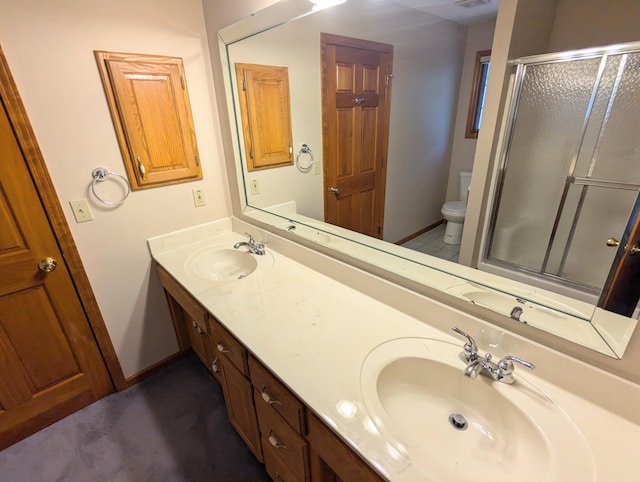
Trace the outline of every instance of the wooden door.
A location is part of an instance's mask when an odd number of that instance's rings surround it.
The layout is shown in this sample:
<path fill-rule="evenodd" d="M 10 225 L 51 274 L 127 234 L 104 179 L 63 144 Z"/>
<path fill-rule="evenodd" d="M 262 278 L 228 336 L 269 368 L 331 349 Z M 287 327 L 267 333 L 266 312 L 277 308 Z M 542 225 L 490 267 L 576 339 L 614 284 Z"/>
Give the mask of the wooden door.
<path fill-rule="evenodd" d="M 42 205 L 3 105 L 0 106 L 0 450 L 51 423 L 113 391 L 110 378 Z M 54 271 L 46 272 L 39 268 L 39 260 L 53 258 L 57 263 Z"/>
<path fill-rule="evenodd" d="M 323 119 L 324 195 L 325 221 L 355 231 L 382 239 L 385 193 L 390 103 L 390 87 L 393 47 L 389 45 L 327 34 L 321 34 Z"/>
<path fill-rule="evenodd" d="M 604 287 L 598 306 L 608 311 L 631 317 L 639 304 L 640 296 L 640 195 L 639 195 L 631 215 L 628 227 L 629 231 L 629 237 L 621 241 L 625 244 L 625 249 L 619 249 Z"/>

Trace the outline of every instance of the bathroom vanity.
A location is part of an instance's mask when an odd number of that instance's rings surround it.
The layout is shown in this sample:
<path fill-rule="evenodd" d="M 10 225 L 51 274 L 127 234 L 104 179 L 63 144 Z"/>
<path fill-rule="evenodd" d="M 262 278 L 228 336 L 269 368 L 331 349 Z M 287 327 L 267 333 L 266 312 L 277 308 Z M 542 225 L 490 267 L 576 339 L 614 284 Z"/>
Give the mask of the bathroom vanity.
<path fill-rule="evenodd" d="M 231 217 L 148 240 L 166 294 L 181 350 L 192 348 L 222 386 L 230 421 L 274 480 L 382 480 L 405 481 L 430 480 L 608 481 L 621 480 L 640 469 L 636 446 L 640 437 L 640 416 L 635 412 L 640 400 L 640 387 L 494 326 L 472 316 Z M 516 365 L 513 384 L 500 383 L 482 375 L 473 379 L 464 376 L 466 365 L 459 357 L 466 339 L 450 331 L 455 326 L 474 337 L 481 355 L 491 352 L 495 360 L 510 354 L 536 364 L 534 372 Z M 244 231 L 267 243 L 266 255 L 258 256 L 232 246 L 247 239 Z"/>

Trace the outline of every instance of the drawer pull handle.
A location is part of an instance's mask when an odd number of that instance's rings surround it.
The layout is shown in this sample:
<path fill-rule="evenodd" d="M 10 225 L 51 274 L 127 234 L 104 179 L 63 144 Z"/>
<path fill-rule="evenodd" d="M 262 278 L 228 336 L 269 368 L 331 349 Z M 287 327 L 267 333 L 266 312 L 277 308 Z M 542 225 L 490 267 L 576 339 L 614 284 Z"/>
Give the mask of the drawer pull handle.
<path fill-rule="evenodd" d="M 196 332 L 197 330 L 198 334 L 203 334 L 205 333 L 203 329 L 198 325 L 196 327 Z"/>
<path fill-rule="evenodd" d="M 223 342 L 219 342 L 216 346 L 216 349 L 221 353 L 226 354 L 224 353 L 229 353 L 229 350 L 221 343 Z"/>
<path fill-rule="evenodd" d="M 271 398 L 271 397 L 266 391 L 266 387 L 263 385 L 261 388 L 260 393 L 263 400 L 270 405 L 275 405 L 282 406 L 281 402 L 275 399 Z"/>
<path fill-rule="evenodd" d="M 285 444 L 280 443 L 273 433 L 274 432 L 270 430 L 268 438 L 269 442 L 274 448 L 288 450 L 288 449 Z"/>
<path fill-rule="evenodd" d="M 212 371 L 216 374 L 220 374 L 220 371 L 218 365 L 218 358 L 216 357 L 212 362 Z"/>

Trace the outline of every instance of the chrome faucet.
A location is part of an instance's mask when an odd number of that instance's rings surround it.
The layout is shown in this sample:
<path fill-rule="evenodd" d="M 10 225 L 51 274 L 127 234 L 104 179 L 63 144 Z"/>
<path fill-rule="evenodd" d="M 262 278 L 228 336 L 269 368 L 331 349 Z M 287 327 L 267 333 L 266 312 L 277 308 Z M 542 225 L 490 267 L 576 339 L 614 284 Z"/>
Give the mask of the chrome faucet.
<path fill-rule="evenodd" d="M 513 374 L 515 368 L 513 362 L 518 363 L 530 369 L 534 369 L 535 365 L 531 363 L 514 356 L 508 355 L 499 360 L 498 363 L 492 361 L 492 356 L 489 352 L 480 357 L 478 353 L 477 345 L 472 337 L 458 328 L 453 326 L 452 330 L 466 338 L 467 342 L 463 347 L 463 351 L 459 354 L 460 359 L 467 364 L 463 374 L 470 379 L 476 379 L 479 373 L 502 383 L 512 384 L 515 380 Z"/>
<path fill-rule="evenodd" d="M 248 247 L 249 252 L 258 255 L 262 255 L 266 254 L 265 246 L 266 244 L 264 241 L 256 242 L 252 235 L 248 233 L 244 233 L 249 237 L 249 241 L 242 241 L 234 244 L 234 249 L 238 249 L 243 246 Z"/>

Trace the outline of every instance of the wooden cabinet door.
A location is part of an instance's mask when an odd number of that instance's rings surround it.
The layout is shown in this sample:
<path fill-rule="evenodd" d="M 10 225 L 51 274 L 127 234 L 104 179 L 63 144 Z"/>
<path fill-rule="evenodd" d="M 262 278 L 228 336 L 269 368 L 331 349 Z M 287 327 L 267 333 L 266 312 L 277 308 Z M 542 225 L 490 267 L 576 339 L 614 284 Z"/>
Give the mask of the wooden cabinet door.
<path fill-rule="evenodd" d="M 222 373 L 222 386 L 229 419 L 231 423 L 258 460 L 263 462 L 260 434 L 254 405 L 253 394 L 253 389 L 250 381 L 225 357 L 221 357 L 217 360 Z"/>
<path fill-rule="evenodd" d="M 0 105 L 0 450 L 24 437 L 113 391 L 113 387 L 61 253 L 59 249 L 4 108 Z M 47 272 L 39 269 L 39 261 L 49 257 L 56 261 L 55 271 Z"/>
<path fill-rule="evenodd" d="M 311 478 L 312 482 L 334 482 L 338 481 L 351 482 L 380 482 L 384 480 L 368 466 L 357 455 L 314 415 L 308 412 L 307 416 L 308 428 L 307 438 L 311 447 L 310 456 Z"/>
<path fill-rule="evenodd" d="M 202 175 L 182 60 L 178 58 L 144 55 L 123 54 L 97 51 L 96 56 L 127 172 L 133 190 L 200 179 Z"/>
<path fill-rule="evenodd" d="M 322 59 L 322 89 L 325 222 L 382 239 L 386 175 L 386 162 L 389 124 L 390 86 L 393 46 L 321 33 Z"/>
<path fill-rule="evenodd" d="M 284 67 L 236 63 L 236 72 L 239 94 L 238 93 L 242 122 L 242 127 L 248 171 L 271 168 L 293 164 L 293 150 L 288 75 L 288 69 Z"/>

